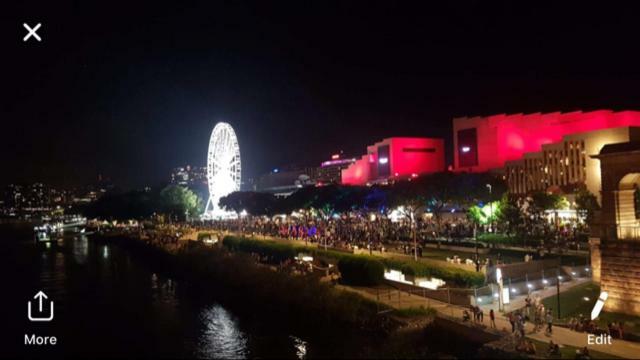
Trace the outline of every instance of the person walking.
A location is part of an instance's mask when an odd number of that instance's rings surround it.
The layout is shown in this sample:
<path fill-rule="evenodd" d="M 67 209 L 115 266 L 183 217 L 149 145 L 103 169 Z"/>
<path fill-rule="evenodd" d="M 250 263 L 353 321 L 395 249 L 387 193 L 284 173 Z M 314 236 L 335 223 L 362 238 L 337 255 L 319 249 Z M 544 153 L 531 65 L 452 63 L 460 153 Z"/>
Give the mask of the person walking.
<path fill-rule="evenodd" d="M 512 331 L 510 332 L 514 333 L 515 331 L 515 319 L 513 313 L 509 313 L 508 316 L 508 321 L 510 322 Z"/>
<path fill-rule="evenodd" d="M 472 317 L 474 324 L 477 320 L 477 313 L 475 309 L 475 306 L 471 304 L 470 306 L 469 304 L 469 310 Z"/>
<path fill-rule="evenodd" d="M 482 308 L 478 307 L 477 306 L 478 310 L 478 317 L 480 322 L 483 323 L 483 318 L 484 314 Z"/>
<path fill-rule="evenodd" d="M 495 329 L 496 328 L 495 319 L 495 314 L 493 309 L 490 309 L 490 314 L 489 312 L 490 320 L 490 326 Z"/>
<path fill-rule="evenodd" d="M 552 327 L 553 317 L 550 309 L 547 313 L 546 315 L 546 319 L 547 325 L 546 333 L 551 334 L 552 334 Z"/>

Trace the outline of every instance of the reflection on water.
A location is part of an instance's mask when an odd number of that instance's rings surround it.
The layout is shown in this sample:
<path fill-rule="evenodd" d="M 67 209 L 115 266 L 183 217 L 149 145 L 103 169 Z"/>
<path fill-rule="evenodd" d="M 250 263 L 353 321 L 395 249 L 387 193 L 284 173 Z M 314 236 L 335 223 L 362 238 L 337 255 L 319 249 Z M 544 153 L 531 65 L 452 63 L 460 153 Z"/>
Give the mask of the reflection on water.
<path fill-rule="evenodd" d="M 89 249 L 88 244 L 88 240 L 87 236 L 83 235 L 74 238 L 72 245 L 73 255 L 76 263 L 81 264 L 85 264 L 88 254 Z"/>
<path fill-rule="evenodd" d="M 293 336 L 291 336 L 291 337 L 294 342 L 294 346 L 296 354 L 296 356 L 300 359 L 305 359 L 307 354 L 307 342 L 297 337 Z"/>
<path fill-rule="evenodd" d="M 169 278 L 160 278 L 156 273 L 152 273 L 150 278 L 151 282 L 151 286 L 152 294 L 153 304 L 157 306 L 170 305 L 177 306 L 180 304 L 176 295 L 177 282 Z"/>
<path fill-rule="evenodd" d="M 198 357 L 213 358 L 242 358 L 247 356 L 247 336 L 238 327 L 237 320 L 224 308 L 217 304 L 201 310 L 200 318 L 205 327 L 204 331 L 198 340 Z"/>

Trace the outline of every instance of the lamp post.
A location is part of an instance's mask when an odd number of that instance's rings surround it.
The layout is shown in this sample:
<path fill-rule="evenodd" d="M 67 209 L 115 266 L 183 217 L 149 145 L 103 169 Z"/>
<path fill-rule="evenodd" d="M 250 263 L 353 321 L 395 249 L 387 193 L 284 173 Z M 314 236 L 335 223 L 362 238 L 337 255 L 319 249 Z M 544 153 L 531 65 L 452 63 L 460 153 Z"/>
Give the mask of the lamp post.
<path fill-rule="evenodd" d="M 475 258 L 476 272 L 479 272 L 480 266 L 479 254 L 478 249 L 477 229 L 477 225 L 474 221 L 473 234 L 475 246 Z"/>
<path fill-rule="evenodd" d="M 492 185 L 490 184 L 486 184 L 487 189 L 488 188 L 490 196 L 489 198 L 490 212 L 490 232 L 493 232 L 493 206 L 491 197 L 492 191 Z"/>
<path fill-rule="evenodd" d="M 417 261 L 418 261 L 417 252 L 417 242 L 416 229 L 416 225 L 414 217 L 414 212 L 412 212 L 411 215 L 411 224 L 413 236 L 414 248 L 414 260 Z"/>
<path fill-rule="evenodd" d="M 503 310 L 504 309 L 503 296 L 503 280 L 502 275 L 501 268 L 497 267 L 496 270 L 496 278 L 498 286 L 499 311 Z"/>
<path fill-rule="evenodd" d="M 559 274 L 559 270 L 557 268 L 556 270 L 556 283 L 557 291 L 556 295 L 557 301 L 557 318 L 559 319 L 561 318 L 560 305 L 560 280 L 561 278 Z"/>

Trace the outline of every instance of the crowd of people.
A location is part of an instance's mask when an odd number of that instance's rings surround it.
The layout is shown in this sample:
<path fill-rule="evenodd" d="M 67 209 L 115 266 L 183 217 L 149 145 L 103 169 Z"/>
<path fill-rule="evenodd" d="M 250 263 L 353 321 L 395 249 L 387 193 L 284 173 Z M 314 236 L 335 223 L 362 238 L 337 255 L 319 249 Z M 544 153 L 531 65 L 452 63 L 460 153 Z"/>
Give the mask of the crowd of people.
<path fill-rule="evenodd" d="M 470 305 L 468 310 L 463 310 L 463 322 L 469 321 L 472 319 L 471 314 L 473 315 L 473 322 L 481 324 L 484 323 L 484 312 L 482 308 L 478 306 Z M 491 308 L 490 315 L 490 325 L 495 329 L 495 314 Z"/>
<path fill-rule="evenodd" d="M 392 221 L 389 216 L 344 214 L 328 218 L 311 215 L 307 213 L 301 213 L 296 216 L 276 216 L 272 218 L 249 216 L 242 217 L 238 219 L 197 222 L 197 226 L 264 236 L 275 236 L 325 244 L 330 247 L 352 248 L 356 246 L 361 249 L 366 248 L 376 252 L 395 243 L 411 243 L 415 232 L 416 240 L 422 244 L 429 242 L 461 242 L 473 239 L 474 223 L 463 213 L 448 214 L 439 218 L 431 217 L 418 217 L 413 224 L 405 217 L 400 217 Z M 547 224 L 522 230 L 531 238 L 545 238 L 544 244 L 527 243 L 528 246 L 545 253 L 555 250 L 579 249 L 581 225 L 569 224 L 559 225 Z"/>
<path fill-rule="evenodd" d="M 260 236 L 272 236 L 318 243 L 329 247 L 351 249 L 355 247 L 375 251 L 381 251 L 390 244 L 400 244 L 413 241 L 413 234 L 410 224 L 405 220 L 394 222 L 387 218 L 378 217 L 374 219 L 359 217 L 344 217 L 326 219 L 282 218 L 268 219 L 257 217 L 248 217 L 241 219 L 214 221 L 203 223 L 202 226 L 222 231 L 233 231 Z M 458 239 L 473 236 L 473 225 L 465 218 L 460 218 L 439 223 L 434 220 L 420 220 L 416 222 L 416 240 L 421 244 L 443 238 L 450 239 Z M 412 252 L 412 249 L 398 245 L 398 249 Z"/>
<path fill-rule="evenodd" d="M 553 330 L 552 326 L 553 324 L 552 308 L 546 309 L 539 297 L 532 298 L 529 296 L 525 297 L 524 319 L 529 321 L 534 324 L 534 332 L 537 332 L 541 330 L 546 326 L 545 332 L 548 334 L 551 334 Z"/>
<path fill-rule="evenodd" d="M 587 318 L 581 314 L 577 317 L 572 317 L 568 324 L 570 329 L 579 332 L 583 332 L 598 335 L 609 335 L 613 338 L 623 339 L 624 335 L 624 322 L 609 322 L 605 328 L 599 327 L 597 323 L 591 319 Z"/>

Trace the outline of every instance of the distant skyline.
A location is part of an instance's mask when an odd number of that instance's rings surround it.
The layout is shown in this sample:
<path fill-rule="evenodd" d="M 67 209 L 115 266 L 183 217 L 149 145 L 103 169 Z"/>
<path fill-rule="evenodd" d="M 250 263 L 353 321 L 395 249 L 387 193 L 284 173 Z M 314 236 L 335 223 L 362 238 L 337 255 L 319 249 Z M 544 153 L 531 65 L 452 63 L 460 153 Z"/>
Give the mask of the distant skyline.
<path fill-rule="evenodd" d="M 101 174 L 126 189 L 165 182 L 173 167 L 184 165 L 205 166 L 209 134 L 217 121 L 230 122 L 238 136 L 243 158 L 243 181 L 287 164 L 318 165 L 340 149 L 349 155 L 361 155 L 368 145 L 390 136 L 420 136 L 445 138 L 447 163 L 451 163 L 452 118 L 462 116 L 603 109 L 640 110 L 640 68 L 635 9 L 577 2 L 529 4 L 472 1 L 441 4 L 426 2 L 270 2 L 205 2 L 189 6 L 129 3 L 125 6 L 62 2 L 6 4 L 0 17 L 0 40 L 3 47 L 0 148 L 3 168 L 0 184 L 38 181 L 67 186 L 91 183 Z M 22 42 L 24 22 L 41 22 L 42 43 Z"/>

